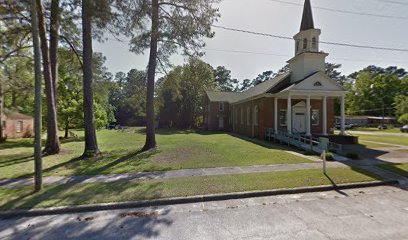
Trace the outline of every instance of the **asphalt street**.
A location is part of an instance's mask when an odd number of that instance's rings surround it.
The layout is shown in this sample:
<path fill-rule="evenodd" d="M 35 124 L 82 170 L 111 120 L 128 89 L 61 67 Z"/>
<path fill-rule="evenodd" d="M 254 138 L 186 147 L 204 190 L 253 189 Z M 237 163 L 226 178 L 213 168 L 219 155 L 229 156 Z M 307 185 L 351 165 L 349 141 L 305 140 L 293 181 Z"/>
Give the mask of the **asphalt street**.
<path fill-rule="evenodd" d="M 196 240 L 225 239 L 313 239 L 381 239 L 394 240 L 408 239 L 408 191 L 397 187 L 389 186 L 327 192 L 299 194 L 225 201 L 178 205 L 138 209 L 117 210 L 76 214 L 69 214 L 0 220 L 0 239 L 120 239 L 192 239 Z"/>

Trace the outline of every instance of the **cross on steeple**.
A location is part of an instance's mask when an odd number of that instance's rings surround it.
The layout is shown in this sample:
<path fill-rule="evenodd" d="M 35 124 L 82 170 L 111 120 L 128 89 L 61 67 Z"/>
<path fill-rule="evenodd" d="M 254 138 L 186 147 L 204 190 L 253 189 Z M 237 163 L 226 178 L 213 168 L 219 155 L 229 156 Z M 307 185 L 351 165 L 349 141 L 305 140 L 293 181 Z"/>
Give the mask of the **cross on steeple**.
<path fill-rule="evenodd" d="M 306 31 L 304 30 L 314 29 L 314 24 L 312 10 L 310 0 L 305 0 L 303 13 L 301 25 L 300 31 Z"/>

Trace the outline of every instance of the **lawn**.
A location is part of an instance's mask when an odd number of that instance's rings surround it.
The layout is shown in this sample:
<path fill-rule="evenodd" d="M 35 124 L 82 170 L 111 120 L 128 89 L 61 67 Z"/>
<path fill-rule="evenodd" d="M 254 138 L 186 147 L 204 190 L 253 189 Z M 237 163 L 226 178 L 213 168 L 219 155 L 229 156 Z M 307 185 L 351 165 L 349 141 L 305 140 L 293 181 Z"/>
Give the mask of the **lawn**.
<path fill-rule="evenodd" d="M 373 135 L 363 135 L 361 134 L 357 136 L 359 136 L 359 140 L 363 142 L 365 141 L 369 141 L 381 143 L 386 143 L 390 144 L 403 145 L 408 146 L 408 135 L 406 136 L 391 136 L 377 135 L 379 136 Z M 385 147 L 387 146 L 385 145 L 384 145 Z"/>
<path fill-rule="evenodd" d="M 405 177 L 408 177 L 408 163 L 402 163 L 400 164 L 386 164 L 378 165 L 379 167 Z"/>
<path fill-rule="evenodd" d="M 75 132 L 79 137 L 72 139 L 64 140 L 62 146 L 63 151 L 59 155 L 43 157 L 44 176 L 90 175 L 117 173 L 203 168 L 238 166 L 305 163 L 311 161 L 305 158 L 288 153 L 278 149 L 267 148 L 232 136 L 228 134 L 203 132 L 167 130 L 160 130 L 157 134 L 158 150 L 147 152 L 139 152 L 145 141 L 144 128 L 133 128 L 125 131 L 113 130 L 102 130 L 97 133 L 99 146 L 105 156 L 99 159 L 81 160 L 76 159 L 83 152 L 83 132 L 79 131 Z M 0 145 L 0 178 L 31 177 L 33 171 L 32 142 L 31 138 L 21 140 L 9 140 L 5 143 Z"/>
<path fill-rule="evenodd" d="M 159 180 L 150 180 L 139 182 L 125 182 L 121 181 L 109 183 L 77 184 L 51 185 L 46 187 L 40 192 L 31 195 L 32 188 L 28 187 L 15 189 L 0 188 L 0 210 L 15 209 L 25 209 L 88 204 L 131 201 L 176 197 L 190 196 L 210 194 L 260 190 L 265 190 L 311 186 L 326 185 L 360 182 L 367 182 L 375 180 L 379 180 L 379 177 L 358 169 L 344 168 L 334 168 L 328 170 L 328 175 L 330 179 L 322 173 L 321 169 L 265 173 L 245 174 L 215 176 L 193 177 Z"/>
<path fill-rule="evenodd" d="M 401 132 L 399 128 L 380 129 L 376 128 L 369 128 L 360 127 L 351 129 L 353 131 L 358 131 L 375 132 L 380 132 L 395 133 L 399 133 Z"/>

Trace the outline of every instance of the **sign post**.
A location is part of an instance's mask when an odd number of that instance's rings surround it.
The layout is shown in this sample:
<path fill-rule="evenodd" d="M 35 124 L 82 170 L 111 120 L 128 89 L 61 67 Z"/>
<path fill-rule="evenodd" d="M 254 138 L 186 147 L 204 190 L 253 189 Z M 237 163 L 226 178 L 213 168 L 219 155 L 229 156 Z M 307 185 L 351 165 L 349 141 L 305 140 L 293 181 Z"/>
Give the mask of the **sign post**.
<path fill-rule="evenodd" d="M 327 138 L 321 138 L 323 137 L 319 138 L 319 148 L 320 148 L 322 152 L 323 166 L 323 173 L 326 174 L 326 152 L 328 151 L 329 139 Z"/>

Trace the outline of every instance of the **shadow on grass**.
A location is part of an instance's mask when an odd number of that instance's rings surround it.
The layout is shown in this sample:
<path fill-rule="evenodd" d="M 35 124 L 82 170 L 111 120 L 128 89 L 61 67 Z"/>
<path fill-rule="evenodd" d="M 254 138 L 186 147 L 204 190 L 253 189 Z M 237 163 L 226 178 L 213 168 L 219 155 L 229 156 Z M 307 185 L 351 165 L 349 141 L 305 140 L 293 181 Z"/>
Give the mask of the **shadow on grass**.
<path fill-rule="evenodd" d="M 23 163 L 28 162 L 33 160 L 33 155 L 31 154 L 15 154 L 13 155 L 1 156 L 0 159 L 0 167 L 5 167 L 9 166 Z"/>
<path fill-rule="evenodd" d="M 10 139 L 0 143 L 0 150 L 6 149 L 21 148 L 27 148 L 32 147 L 34 146 L 34 142 L 33 139 Z"/>
<path fill-rule="evenodd" d="M 60 141 L 62 144 L 76 142 L 83 142 L 85 141 L 85 137 L 83 136 L 81 137 L 74 137 L 64 138 L 60 138 Z"/>

